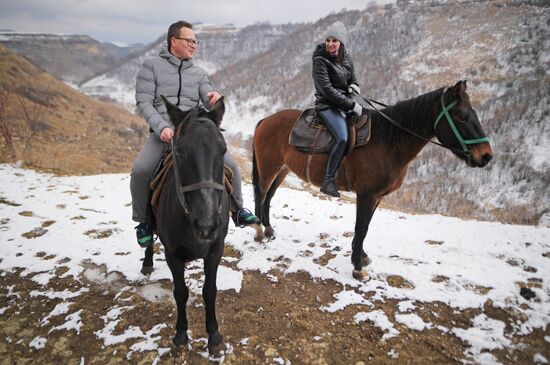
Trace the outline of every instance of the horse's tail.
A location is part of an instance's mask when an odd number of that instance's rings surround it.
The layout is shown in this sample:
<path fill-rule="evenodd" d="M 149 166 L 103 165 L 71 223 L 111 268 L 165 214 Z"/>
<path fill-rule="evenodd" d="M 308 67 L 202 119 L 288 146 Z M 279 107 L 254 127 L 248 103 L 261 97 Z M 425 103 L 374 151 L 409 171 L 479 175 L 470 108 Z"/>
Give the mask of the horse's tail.
<path fill-rule="evenodd" d="M 254 190 L 255 208 L 255 214 L 262 222 L 262 191 L 259 180 L 259 176 L 257 164 L 256 155 L 254 144 L 253 140 L 252 153 L 252 182 Z M 265 118 L 258 122 L 255 129 L 257 129 L 261 123 Z"/>

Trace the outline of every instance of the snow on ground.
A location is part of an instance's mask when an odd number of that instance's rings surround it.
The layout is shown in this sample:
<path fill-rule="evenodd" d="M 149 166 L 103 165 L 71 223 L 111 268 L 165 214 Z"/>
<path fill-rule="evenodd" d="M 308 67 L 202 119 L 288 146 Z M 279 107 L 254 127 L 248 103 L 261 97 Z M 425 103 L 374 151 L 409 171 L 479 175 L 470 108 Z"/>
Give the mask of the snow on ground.
<path fill-rule="evenodd" d="M 244 270 L 257 270 L 269 277 L 271 269 L 287 273 L 305 271 L 315 280 L 330 279 L 342 284 L 342 291 L 334 296 L 334 302 L 324 304 L 323 310 L 334 312 L 353 304 L 366 306 L 354 319 L 358 322 L 368 320 L 386 331 L 384 339 L 399 335 L 392 322 L 382 311 L 371 311 L 372 301 L 393 298 L 400 301 L 396 322 L 419 331 L 433 326 L 414 314 L 415 302 L 443 302 L 457 309 L 480 308 L 488 299 L 496 306 L 523 313 L 528 319 L 516 327 L 511 334 L 504 332 L 504 323 L 481 314 L 476 317 L 471 328 L 439 328 L 456 335 L 471 346 L 469 352 L 480 363 L 493 361 L 494 357 L 482 353 L 486 349 L 514 346 L 509 336 L 529 333 L 550 323 L 550 228 L 462 220 L 438 215 L 414 215 L 380 209 L 371 223 L 365 247 L 372 260 L 368 268 L 370 281 L 360 282 L 353 279 L 350 251 L 355 215 L 355 205 L 340 200 L 320 199 L 307 192 L 280 188 L 272 202 L 272 222 L 277 234 L 276 240 L 259 243 L 253 241 L 254 230 L 230 227 L 226 242 L 242 254 L 239 259 L 225 258 L 218 273 L 218 290 L 241 290 Z M 166 300 L 166 293 L 155 282 L 161 279 L 172 279 L 167 266 L 160 261 L 150 278 L 144 278 L 138 270 L 143 251 L 136 245 L 131 214 L 128 174 L 58 177 L 4 164 L 0 166 L 0 271 L 24 268 L 22 274 L 44 285 L 53 277 L 60 260 L 70 268 L 63 276 L 85 275 L 109 283 L 121 274 L 131 282 L 150 282 L 139 294 L 152 300 Z M 63 292 L 37 292 L 32 295 L 64 298 L 68 302 L 56 308 L 44 319 L 45 324 L 52 316 L 65 316 L 67 323 L 54 330 L 79 330 L 82 323 L 78 312 L 68 313 L 68 303 L 79 293 Z M 122 340 L 111 333 L 122 308 L 114 308 L 104 318 L 105 329 L 95 334 L 106 342 Z M 189 267 L 189 287 L 198 294 L 202 286 L 200 261 Z M 147 347 L 153 346 L 159 327 L 146 334 L 137 328 L 118 336 L 144 338 Z M 537 299 L 529 301 L 520 295 L 519 286 L 529 286 Z M 253 207 L 252 186 L 244 184 L 245 206 Z M 85 263 L 104 265 L 108 274 L 96 272 Z M 45 339 L 38 338 L 30 345 L 38 349 L 44 346 Z M 57 256 L 58 260 L 42 260 L 44 254 Z M 394 278 L 401 279 L 401 285 L 388 285 Z"/>

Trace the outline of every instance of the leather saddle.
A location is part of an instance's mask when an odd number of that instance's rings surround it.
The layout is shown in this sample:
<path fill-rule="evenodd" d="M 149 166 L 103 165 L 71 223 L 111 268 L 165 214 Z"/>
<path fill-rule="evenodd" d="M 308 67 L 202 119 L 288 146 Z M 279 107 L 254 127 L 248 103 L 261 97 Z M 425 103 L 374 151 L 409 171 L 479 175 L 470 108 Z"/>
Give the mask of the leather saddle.
<path fill-rule="evenodd" d="M 311 154 L 322 153 L 328 153 L 331 149 L 334 143 L 334 138 L 314 108 L 310 108 L 303 111 L 295 123 L 289 137 L 289 144 L 297 148 L 299 151 Z M 359 117 L 352 115 L 347 117 L 349 141 L 347 152 L 348 154 L 356 147 L 364 145 L 369 142 L 371 131 L 371 120 L 369 110 L 363 109 L 363 115 Z"/>
<path fill-rule="evenodd" d="M 157 206 L 159 197 L 163 187 L 165 184 L 167 176 L 173 171 L 173 160 L 171 152 L 166 152 L 162 158 L 152 180 L 149 185 L 151 194 L 151 201 L 150 199 L 151 206 Z M 233 173 L 228 165 L 224 165 L 224 184 L 227 192 L 230 197 L 233 191 L 231 184 L 233 177 Z"/>

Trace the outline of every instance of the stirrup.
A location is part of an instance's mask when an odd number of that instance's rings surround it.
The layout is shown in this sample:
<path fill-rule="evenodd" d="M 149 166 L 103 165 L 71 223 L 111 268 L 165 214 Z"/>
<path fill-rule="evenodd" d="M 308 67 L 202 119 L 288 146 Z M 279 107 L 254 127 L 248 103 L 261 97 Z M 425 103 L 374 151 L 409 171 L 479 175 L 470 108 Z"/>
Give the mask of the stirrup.
<path fill-rule="evenodd" d="M 232 214 L 232 218 L 236 226 L 242 228 L 248 225 L 258 224 L 260 222 L 259 218 L 255 215 L 249 210 L 245 208 L 243 208 Z M 247 214 L 247 220 L 245 221 L 241 221 L 241 215 L 244 215 L 242 214 Z"/>

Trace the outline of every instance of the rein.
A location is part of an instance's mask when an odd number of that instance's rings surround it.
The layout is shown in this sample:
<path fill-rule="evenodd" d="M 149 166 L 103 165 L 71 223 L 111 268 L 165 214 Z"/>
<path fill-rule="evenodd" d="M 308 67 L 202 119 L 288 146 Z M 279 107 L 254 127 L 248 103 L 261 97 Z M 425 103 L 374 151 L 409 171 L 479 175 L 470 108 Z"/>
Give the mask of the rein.
<path fill-rule="evenodd" d="M 354 93 L 367 103 L 385 119 L 398 128 L 405 131 L 414 136 L 425 141 L 439 146 L 449 150 L 455 153 L 467 157 L 471 156 L 467 147 L 468 144 L 475 144 L 489 141 L 488 137 L 471 140 L 464 140 L 455 125 L 448 111 L 457 104 L 457 100 L 454 101 L 447 106 L 444 105 L 443 97 L 444 91 L 441 95 L 441 102 L 442 110 L 434 123 L 434 131 L 443 115 L 445 116 L 452 130 L 462 147 L 462 150 L 446 146 L 439 142 L 424 137 L 403 126 L 374 106 L 373 102 L 387 108 L 388 106 L 378 101 L 366 98 L 356 93 Z"/>
<path fill-rule="evenodd" d="M 193 184 L 183 185 L 181 182 L 178 166 L 177 159 L 174 147 L 174 140 L 172 137 L 171 144 L 171 151 L 173 162 L 174 172 L 176 183 L 176 191 L 179 202 L 183 209 L 186 214 L 190 214 L 190 210 L 185 197 L 185 193 L 205 189 L 211 189 L 223 191 L 226 187 L 224 185 L 211 180 L 204 180 Z M 222 195 L 221 193 L 218 205 L 218 212 L 221 212 L 222 200 L 223 193 Z M 201 121 L 205 121 L 212 122 L 209 118 L 198 118 L 194 120 Z"/>

